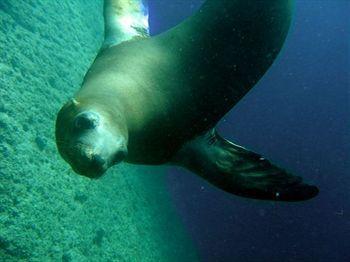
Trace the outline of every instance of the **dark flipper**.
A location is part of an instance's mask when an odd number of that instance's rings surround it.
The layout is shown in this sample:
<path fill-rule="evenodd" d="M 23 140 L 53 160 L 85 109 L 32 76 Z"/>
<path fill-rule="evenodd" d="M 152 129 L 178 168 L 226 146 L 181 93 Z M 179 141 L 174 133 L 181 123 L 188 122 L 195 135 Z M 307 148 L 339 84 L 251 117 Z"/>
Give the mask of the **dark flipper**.
<path fill-rule="evenodd" d="M 183 166 L 196 173 L 212 184 L 227 192 L 244 197 L 250 198 L 281 201 L 300 201 L 309 199 L 315 197 L 319 192 L 317 187 L 304 184 L 301 177 L 295 176 L 276 166 L 261 156 L 222 138 L 213 130 L 187 143 L 174 158 L 174 163 Z"/>

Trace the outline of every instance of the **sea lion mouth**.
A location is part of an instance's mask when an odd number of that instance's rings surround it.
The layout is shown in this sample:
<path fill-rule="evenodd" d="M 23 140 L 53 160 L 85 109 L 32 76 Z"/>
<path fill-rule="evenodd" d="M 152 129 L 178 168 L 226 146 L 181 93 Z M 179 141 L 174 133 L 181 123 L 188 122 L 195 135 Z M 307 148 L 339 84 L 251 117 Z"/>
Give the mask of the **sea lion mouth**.
<path fill-rule="evenodd" d="M 126 158 L 128 153 L 127 150 L 123 150 L 125 149 L 121 150 L 120 150 L 114 155 L 113 160 L 113 165 L 116 164 L 120 163 L 121 162 Z"/>
<path fill-rule="evenodd" d="M 79 141 L 74 147 L 73 151 L 76 151 L 72 155 L 76 157 L 70 159 L 72 160 L 70 162 L 72 168 L 77 174 L 91 178 L 98 178 L 102 176 L 109 167 L 109 160 L 100 154 L 95 152 L 94 148 L 90 145 L 88 145 Z"/>
<path fill-rule="evenodd" d="M 87 159 L 76 166 L 71 165 L 73 169 L 77 174 L 88 177 L 96 179 L 100 177 L 105 173 L 109 166 L 108 165 L 108 161 L 99 155 L 96 154 L 92 156 L 87 160 Z"/>
<path fill-rule="evenodd" d="M 97 179 L 101 177 L 105 172 L 107 170 L 102 169 L 98 170 L 84 169 L 79 169 L 75 167 L 72 167 L 75 173 L 79 174 L 79 175 L 93 179 Z"/>
<path fill-rule="evenodd" d="M 71 165 L 73 169 L 77 174 L 91 178 L 96 179 L 102 176 L 107 170 L 111 166 L 117 164 L 121 162 L 126 158 L 127 154 L 127 149 L 121 149 L 116 152 L 112 157 L 105 157 L 98 153 L 94 152 L 94 149 L 90 146 L 80 142 L 75 146 L 76 153 L 79 157 L 75 158 Z"/>

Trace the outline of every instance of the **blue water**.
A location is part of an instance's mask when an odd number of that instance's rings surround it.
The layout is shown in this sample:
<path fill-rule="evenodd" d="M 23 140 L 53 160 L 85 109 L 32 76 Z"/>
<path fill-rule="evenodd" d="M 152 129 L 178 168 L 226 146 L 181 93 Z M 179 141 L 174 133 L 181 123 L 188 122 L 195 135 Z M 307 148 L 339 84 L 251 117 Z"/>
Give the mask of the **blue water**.
<path fill-rule="evenodd" d="M 224 136 L 246 147 L 263 154 L 270 159 L 294 173 L 319 186 L 321 192 L 317 198 L 301 203 L 275 203 L 247 200 L 226 194 L 210 186 L 198 177 L 179 169 L 172 170 L 168 177 L 168 186 L 178 210 L 198 249 L 202 261 L 325 261 L 350 261 L 350 135 L 350 101 L 349 97 L 350 83 L 350 15 L 350 1 L 311 1 L 301 0 L 296 2 L 296 7 L 293 26 L 283 51 L 276 62 L 260 82 L 225 118 L 218 128 Z M 196 10 L 203 1 L 150 1 L 151 34 L 157 34 L 174 25 Z"/>
<path fill-rule="evenodd" d="M 0 0 L 0 261 L 196 261 L 195 245 L 201 261 L 243 262 L 350 261 L 350 192 L 350 93 L 350 0 L 298 0 L 292 28 L 282 52 L 272 67 L 252 91 L 223 119 L 218 128 L 223 136 L 261 154 L 321 189 L 319 196 L 312 200 L 298 203 L 276 203 L 240 198 L 223 192 L 209 185 L 197 176 L 179 168 L 172 168 L 166 176 L 167 189 L 164 185 L 165 168 L 123 164 L 113 167 L 101 179 L 92 181 L 74 173 L 58 154 L 54 138 L 55 118 L 63 103 L 72 97 L 81 84 L 83 77 L 97 53 L 103 39 L 103 1 L 56 1 Z M 153 36 L 177 24 L 197 10 L 204 0 L 147 0 L 150 7 L 150 28 Z"/>

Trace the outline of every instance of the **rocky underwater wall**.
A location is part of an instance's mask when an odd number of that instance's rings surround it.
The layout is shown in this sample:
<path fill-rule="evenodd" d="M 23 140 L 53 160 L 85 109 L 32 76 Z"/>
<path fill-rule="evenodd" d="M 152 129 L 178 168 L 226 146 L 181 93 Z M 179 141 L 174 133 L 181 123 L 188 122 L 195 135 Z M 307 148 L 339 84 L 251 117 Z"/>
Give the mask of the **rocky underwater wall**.
<path fill-rule="evenodd" d="M 74 174 L 70 168 L 59 156 L 54 141 L 54 126 L 56 114 L 61 106 L 79 87 L 85 73 L 94 58 L 102 41 L 103 30 L 102 1 L 66 0 L 58 1 L 36 0 L 0 0 L 0 261 L 195 261 L 196 257 L 193 247 L 182 226 L 173 208 L 164 184 L 164 169 L 123 164 L 113 168 L 101 179 L 93 181 Z"/>

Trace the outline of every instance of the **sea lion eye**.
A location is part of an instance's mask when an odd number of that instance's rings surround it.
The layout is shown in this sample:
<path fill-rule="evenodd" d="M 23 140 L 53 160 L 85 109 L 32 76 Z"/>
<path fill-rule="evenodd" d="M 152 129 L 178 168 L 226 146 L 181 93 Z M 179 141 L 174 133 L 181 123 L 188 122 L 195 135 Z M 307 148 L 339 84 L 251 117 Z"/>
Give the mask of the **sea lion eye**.
<path fill-rule="evenodd" d="M 74 123 L 74 127 L 81 130 L 87 129 L 91 129 L 95 128 L 98 124 L 99 118 L 97 114 L 92 112 L 84 112 L 82 113 L 81 113 L 75 118 Z"/>

